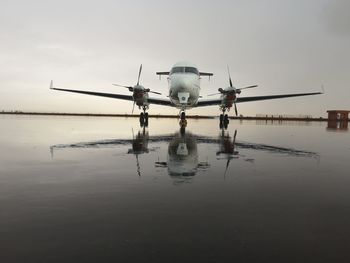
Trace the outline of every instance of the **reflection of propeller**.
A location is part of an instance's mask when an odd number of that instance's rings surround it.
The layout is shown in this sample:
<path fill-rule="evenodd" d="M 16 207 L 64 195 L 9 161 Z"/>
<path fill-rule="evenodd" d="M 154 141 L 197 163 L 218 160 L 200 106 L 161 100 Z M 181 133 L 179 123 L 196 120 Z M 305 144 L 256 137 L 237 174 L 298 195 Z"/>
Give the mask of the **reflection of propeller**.
<path fill-rule="evenodd" d="M 136 158 L 136 163 L 137 173 L 140 177 L 141 175 L 141 168 L 139 160 L 139 155 L 144 153 L 148 153 L 147 142 L 148 144 L 148 137 L 144 137 L 146 136 L 146 132 L 145 127 L 143 127 L 142 134 L 141 133 L 139 130 L 138 133 L 135 138 L 135 136 L 133 128 L 132 129 L 132 149 L 129 150 L 128 153 L 132 153 L 134 154 Z"/>
<path fill-rule="evenodd" d="M 234 155 L 236 154 L 235 149 L 235 145 L 237 133 L 237 130 L 235 130 L 235 131 L 232 144 L 233 149 L 232 150 L 232 154 Z M 224 174 L 224 176 L 225 178 L 229 165 L 232 158 L 230 155 L 227 160 L 226 166 Z"/>
<path fill-rule="evenodd" d="M 235 130 L 233 141 L 233 147 L 235 147 L 236 136 L 237 134 L 237 130 Z"/>

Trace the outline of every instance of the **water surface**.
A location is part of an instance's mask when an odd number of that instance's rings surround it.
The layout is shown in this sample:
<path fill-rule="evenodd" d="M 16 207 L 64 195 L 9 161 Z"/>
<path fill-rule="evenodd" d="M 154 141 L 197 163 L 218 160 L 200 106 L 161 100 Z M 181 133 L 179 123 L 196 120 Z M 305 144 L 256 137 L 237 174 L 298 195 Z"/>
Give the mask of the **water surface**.
<path fill-rule="evenodd" d="M 333 132 L 323 123 L 231 121 L 228 130 L 219 130 L 218 120 L 189 120 L 185 131 L 179 129 L 176 119 L 151 119 L 148 129 L 140 128 L 137 118 L 121 118 L 4 116 L 0 117 L 1 132 L 0 143 L 0 232 L 1 262 L 155 262 L 274 262 L 350 262 L 350 182 L 349 178 L 350 132 Z"/>

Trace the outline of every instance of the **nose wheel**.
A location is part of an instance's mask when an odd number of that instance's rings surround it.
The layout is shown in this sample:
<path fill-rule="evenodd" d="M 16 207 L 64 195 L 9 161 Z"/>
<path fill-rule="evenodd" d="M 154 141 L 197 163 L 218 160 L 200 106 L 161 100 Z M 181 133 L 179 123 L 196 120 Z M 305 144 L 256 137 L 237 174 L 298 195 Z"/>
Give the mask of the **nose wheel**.
<path fill-rule="evenodd" d="M 185 128 L 187 125 L 187 123 L 185 111 L 181 111 L 180 116 L 180 120 L 179 124 L 181 128 Z"/>
<path fill-rule="evenodd" d="M 145 112 L 141 112 L 140 115 L 139 120 L 141 128 L 142 127 L 148 127 L 148 113 L 147 113 L 145 108 L 143 108 L 143 111 Z"/>
<path fill-rule="evenodd" d="M 229 118 L 227 114 L 225 114 L 225 110 L 223 110 L 223 114 L 220 114 L 220 118 L 219 116 L 220 121 L 219 125 L 220 129 L 224 128 L 227 129 L 228 127 L 229 122 Z"/>

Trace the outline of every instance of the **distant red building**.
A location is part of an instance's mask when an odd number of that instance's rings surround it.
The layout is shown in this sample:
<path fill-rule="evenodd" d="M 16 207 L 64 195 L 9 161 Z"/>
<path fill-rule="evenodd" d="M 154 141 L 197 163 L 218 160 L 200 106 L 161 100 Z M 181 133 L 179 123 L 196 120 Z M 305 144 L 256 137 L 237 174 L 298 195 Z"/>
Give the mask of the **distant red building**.
<path fill-rule="evenodd" d="M 328 128 L 330 129 L 343 130 L 347 130 L 348 128 L 349 115 L 350 111 L 346 110 L 329 110 L 327 111 L 328 115 Z"/>

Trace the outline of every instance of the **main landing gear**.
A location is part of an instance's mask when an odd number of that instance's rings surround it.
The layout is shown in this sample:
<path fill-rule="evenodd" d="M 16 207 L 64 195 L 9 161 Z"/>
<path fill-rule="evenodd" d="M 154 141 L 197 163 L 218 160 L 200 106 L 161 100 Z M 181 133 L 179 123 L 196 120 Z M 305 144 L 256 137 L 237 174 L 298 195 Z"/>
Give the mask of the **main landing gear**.
<path fill-rule="evenodd" d="M 140 120 L 140 126 L 143 127 L 148 127 L 148 113 L 146 112 L 147 108 L 145 107 L 143 107 L 143 112 L 140 113 L 139 122 Z"/>
<path fill-rule="evenodd" d="M 185 111 L 181 111 L 180 114 L 180 120 L 179 124 L 181 128 L 185 128 L 187 125 L 187 123 Z"/>
<path fill-rule="evenodd" d="M 227 114 L 225 114 L 225 110 L 223 110 L 223 114 L 220 114 L 220 122 L 219 126 L 221 130 L 222 128 L 227 129 L 228 127 L 229 122 L 229 118 Z"/>

